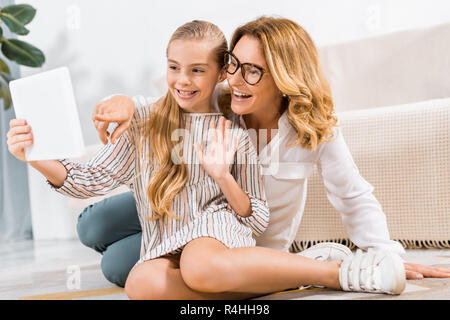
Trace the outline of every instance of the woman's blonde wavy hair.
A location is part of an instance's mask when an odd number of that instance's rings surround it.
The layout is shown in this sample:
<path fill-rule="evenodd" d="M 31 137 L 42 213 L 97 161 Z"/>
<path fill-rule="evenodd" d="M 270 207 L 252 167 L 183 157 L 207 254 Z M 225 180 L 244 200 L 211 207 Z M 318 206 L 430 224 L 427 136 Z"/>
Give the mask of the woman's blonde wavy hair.
<path fill-rule="evenodd" d="M 147 189 L 147 194 L 154 217 L 147 219 L 152 220 L 170 218 L 178 218 L 172 211 L 173 198 L 182 190 L 188 180 L 188 169 L 179 152 L 172 152 L 178 142 L 172 140 L 172 133 L 178 129 L 184 129 L 184 113 L 169 90 L 165 96 L 152 106 L 152 111 L 147 119 L 136 125 L 137 138 L 133 136 L 132 140 L 136 146 L 138 160 L 147 159 L 156 170 L 149 182 Z M 166 55 L 171 43 L 176 40 L 211 40 L 217 42 L 217 46 L 213 48 L 216 61 L 222 70 L 224 63 L 224 58 L 227 47 L 227 41 L 222 31 L 214 24 L 204 21 L 194 20 L 183 25 L 176 30 L 171 37 L 167 46 Z M 149 144 L 150 154 L 144 155 L 144 144 Z"/>
<path fill-rule="evenodd" d="M 287 116 L 290 123 L 298 133 L 298 138 L 292 146 L 300 144 L 306 149 L 315 150 L 320 143 L 330 141 L 333 135 L 332 129 L 337 125 L 337 118 L 334 113 L 334 107 L 330 87 L 320 67 L 317 50 L 312 40 L 306 31 L 297 23 L 285 18 L 261 17 L 240 27 L 234 32 L 230 45 L 231 52 L 243 36 L 249 36 L 259 40 L 269 69 L 277 87 L 283 94 L 283 103 L 281 112 L 287 109 Z"/>

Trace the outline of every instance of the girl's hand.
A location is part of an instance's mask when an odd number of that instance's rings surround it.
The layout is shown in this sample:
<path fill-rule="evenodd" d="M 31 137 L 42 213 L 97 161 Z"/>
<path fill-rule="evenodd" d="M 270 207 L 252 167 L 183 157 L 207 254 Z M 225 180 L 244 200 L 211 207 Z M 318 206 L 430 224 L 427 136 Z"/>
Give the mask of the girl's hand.
<path fill-rule="evenodd" d="M 10 153 L 20 161 L 27 162 L 24 149 L 32 145 L 34 141 L 33 140 L 33 135 L 31 132 L 31 127 L 27 124 L 26 120 L 20 119 L 12 119 L 10 122 L 10 129 L 7 134 L 7 139 L 8 149 Z"/>
<path fill-rule="evenodd" d="M 230 173 L 230 168 L 232 164 L 234 155 L 236 153 L 238 142 L 238 135 L 234 139 L 233 145 L 231 145 L 231 122 L 223 117 L 221 117 L 219 121 L 218 130 L 216 130 L 215 122 L 212 124 L 211 131 L 211 137 L 210 150 L 208 154 L 204 154 L 204 147 L 201 148 L 197 143 L 194 143 L 194 149 L 203 167 L 210 176 L 217 181 L 221 180 Z"/>
<path fill-rule="evenodd" d="M 110 122 L 116 122 L 118 125 L 111 136 L 111 143 L 114 144 L 123 133 L 128 129 L 134 114 L 134 103 L 132 99 L 123 95 L 116 95 L 107 100 L 99 102 L 96 106 L 92 117 L 95 127 L 98 132 L 100 139 L 104 144 L 108 144 L 108 137 L 110 134 L 107 130 Z"/>
<path fill-rule="evenodd" d="M 450 278 L 450 269 L 447 269 L 430 266 L 426 266 L 418 264 L 408 263 L 404 263 L 405 267 L 406 274 L 406 278 L 414 280 L 421 279 L 425 277 L 440 278 Z"/>

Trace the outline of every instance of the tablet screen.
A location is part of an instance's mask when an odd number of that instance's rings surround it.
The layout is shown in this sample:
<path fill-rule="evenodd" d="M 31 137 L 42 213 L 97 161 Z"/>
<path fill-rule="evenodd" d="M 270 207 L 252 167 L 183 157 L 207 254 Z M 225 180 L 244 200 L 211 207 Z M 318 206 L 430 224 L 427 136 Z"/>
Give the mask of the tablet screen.
<path fill-rule="evenodd" d="M 27 161 L 60 159 L 81 157 L 85 151 L 83 138 L 69 71 L 66 66 L 15 80 L 9 83 L 13 104 L 17 119 L 25 119 L 30 126 L 34 137 L 34 144 L 24 150 Z"/>

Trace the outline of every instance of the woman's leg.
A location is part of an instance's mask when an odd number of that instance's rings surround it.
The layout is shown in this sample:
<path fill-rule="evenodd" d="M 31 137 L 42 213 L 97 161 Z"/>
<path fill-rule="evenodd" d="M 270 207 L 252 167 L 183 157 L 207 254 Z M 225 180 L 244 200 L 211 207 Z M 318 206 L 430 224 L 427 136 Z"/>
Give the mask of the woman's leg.
<path fill-rule="evenodd" d="M 340 262 L 323 262 L 293 254 L 263 247 L 249 247 L 229 249 L 216 239 L 210 238 L 198 238 L 188 243 L 183 250 L 180 261 L 180 268 L 182 277 L 187 285 L 194 290 L 213 293 L 220 292 L 253 292 L 257 294 L 266 294 L 293 288 L 297 288 L 303 285 L 318 285 L 335 289 L 342 290 L 339 283 L 339 270 Z"/>
<path fill-rule="evenodd" d="M 141 241 L 141 228 L 136 208 L 135 200 L 131 192 L 128 192 L 111 197 L 85 208 L 78 218 L 77 230 L 81 242 L 85 245 L 95 250 L 103 255 L 101 267 L 105 278 L 117 285 L 123 287 L 127 278 L 128 274 L 139 258 Z"/>
<path fill-rule="evenodd" d="M 179 256 L 170 257 L 169 255 L 159 258 L 143 262 L 134 268 L 130 273 L 125 286 L 125 291 L 130 299 L 143 300 L 202 300 L 206 299 L 215 300 L 227 300 L 244 299 L 257 296 L 259 294 L 249 293 L 206 293 L 194 291 L 186 285 L 181 275 L 179 264 Z"/>
<path fill-rule="evenodd" d="M 77 231 L 81 242 L 85 245 L 95 250 L 100 253 L 104 252 L 108 246 L 117 241 L 137 233 L 141 232 L 141 228 L 136 207 L 135 200 L 132 193 L 128 192 L 107 198 L 99 202 L 85 208 L 78 218 Z"/>
<path fill-rule="evenodd" d="M 140 257 L 140 250 L 142 233 L 139 232 L 109 245 L 103 253 L 103 256 L 101 262 L 101 267 L 103 274 L 107 280 L 121 287 L 124 287 L 129 273 Z"/>

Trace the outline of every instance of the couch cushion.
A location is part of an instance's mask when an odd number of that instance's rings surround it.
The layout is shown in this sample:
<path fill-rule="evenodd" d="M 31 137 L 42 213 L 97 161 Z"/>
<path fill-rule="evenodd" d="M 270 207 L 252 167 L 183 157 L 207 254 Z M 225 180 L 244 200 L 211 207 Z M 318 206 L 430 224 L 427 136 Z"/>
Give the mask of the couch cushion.
<path fill-rule="evenodd" d="M 323 69 L 330 82 L 337 112 L 365 108 L 403 104 L 434 99 L 450 97 L 449 77 L 450 73 L 450 24 L 445 24 L 428 28 L 402 32 L 398 32 L 382 36 L 343 44 L 319 48 L 319 53 Z"/>

